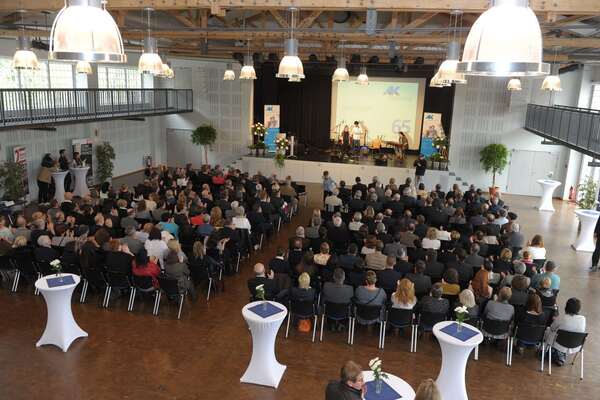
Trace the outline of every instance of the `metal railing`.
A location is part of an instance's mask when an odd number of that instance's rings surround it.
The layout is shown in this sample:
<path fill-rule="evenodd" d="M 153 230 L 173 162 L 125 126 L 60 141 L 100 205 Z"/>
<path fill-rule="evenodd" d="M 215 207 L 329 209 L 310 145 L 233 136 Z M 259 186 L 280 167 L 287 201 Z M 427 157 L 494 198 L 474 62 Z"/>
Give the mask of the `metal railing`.
<path fill-rule="evenodd" d="M 598 110 L 563 106 L 546 106 L 534 104 L 528 104 L 525 124 L 524 129 L 543 137 L 595 158 L 600 158 L 600 111 Z"/>
<path fill-rule="evenodd" d="M 136 117 L 189 112 L 193 111 L 193 95 L 191 89 L 0 89 L 0 129 L 5 129 L 35 125 L 51 125 L 121 118 Z"/>

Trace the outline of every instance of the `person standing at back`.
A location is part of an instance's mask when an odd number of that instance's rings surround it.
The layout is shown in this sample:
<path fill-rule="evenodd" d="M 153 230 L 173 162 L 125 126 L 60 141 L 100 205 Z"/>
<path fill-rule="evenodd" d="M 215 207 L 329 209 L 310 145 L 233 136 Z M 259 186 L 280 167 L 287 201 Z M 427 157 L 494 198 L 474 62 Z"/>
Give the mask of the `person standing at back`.
<path fill-rule="evenodd" d="M 417 185 L 418 186 L 421 182 L 424 176 L 426 170 L 427 164 L 426 160 L 423 154 L 420 154 L 417 160 L 414 161 L 413 165 L 416 169 L 415 174 L 415 185 Z"/>

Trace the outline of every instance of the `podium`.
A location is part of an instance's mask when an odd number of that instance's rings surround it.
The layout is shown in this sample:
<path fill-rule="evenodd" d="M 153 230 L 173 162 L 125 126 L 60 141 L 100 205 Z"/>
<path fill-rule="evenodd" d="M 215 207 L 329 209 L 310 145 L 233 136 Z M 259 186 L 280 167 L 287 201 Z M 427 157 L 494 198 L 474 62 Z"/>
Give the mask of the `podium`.
<path fill-rule="evenodd" d="M 71 168 L 70 170 L 75 180 L 75 187 L 73 191 L 74 195 L 82 197 L 89 196 L 90 192 L 87 186 L 87 173 L 90 167 L 79 167 L 77 168 Z"/>
<path fill-rule="evenodd" d="M 65 199 L 65 195 L 64 184 L 65 178 L 70 171 L 57 171 L 52 173 L 53 178 L 55 183 L 55 193 L 54 197 L 60 205 Z"/>

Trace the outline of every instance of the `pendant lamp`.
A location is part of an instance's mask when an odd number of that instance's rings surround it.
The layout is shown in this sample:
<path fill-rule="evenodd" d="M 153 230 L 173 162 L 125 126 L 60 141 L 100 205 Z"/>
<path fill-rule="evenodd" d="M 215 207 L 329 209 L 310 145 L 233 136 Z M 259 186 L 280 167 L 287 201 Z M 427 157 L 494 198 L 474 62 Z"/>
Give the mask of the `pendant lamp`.
<path fill-rule="evenodd" d="M 163 67 L 163 63 L 158 53 L 158 51 L 156 39 L 151 36 L 151 14 L 154 9 L 146 8 L 147 16 L 147 35 L 144 39 L 143 44 L 143 52 L 139 59 L 138 65 L 138 69 L 141 74 L 150 74 L 158 76 L 162 73 Z"/>
<path fill-rule="evenodd" d="M 348 81 L 349 79 L 349 73 L 347 69 L 346 68 L 346 61 L 343 53 L 344 45 L 342 42 L 340 46 L 341 48 L 341 54 L 339 59 L 337 63 L 337 67 L 332 76 L 332 81 L 337 82 L 344 81 Z"/>
<path fill-rule="evenodd" d="M 508 82 L 507 86 L 507 90 L 510 91 L 520 91 L 522 90 L 522 86 L 521 81 L 519 78 L 511 78 Z"/>
<path fill-rule="evenodd" d="M 76 65 L 76 73 L 81 74 L 86 74 L 88 75 L 92 73 L 92 68 L 89 62 L 85 61 L 78 61 Z"/>
<path fill-rule="evenodd" d="M 284 41 L 284 48 L 285 54 L 280 63 L 276 77 L 287 79 L 291 82 L 299 82 L 305 78 L 302 62 L 298 56 L 298 40 L 294 38 L 294 28 L 295 24 L 294 13 L 297 8 L 290 8 L 291 16 L 291 23 L 290 38 Z"/>
<path fill-rule="evenodd" d="M 99 62 L 106 63 L 123 63 L 127 61 L 119 28 L 112 17 L 105 8 L 106 1 L 96 0 L 66 0 L 66 4 L 57 15 L 53 23 L 50 36 L 50 44 L 48 58 L 52 60 Z"/>
<path fill-rule="evenodd" d="M 528 0 L 491 0 L 491 7 L 480 16 L 473 25 L 466 40 L 462 59 L 457 67 L 457 71 L 469 75 L 498 76 L 540 76 L 549 74 L 549 64 L 543 62 L 542 55 L 542 35 L 538 19 L 530 7 Z"/>
<path fill-rule="evenodd" d="M 236 80 L 235 79 L 235 72 L 234 72 L 232 67 L 232 63 L 227 63 L 226 69 L 223 76 L 223 80 L 228 81 Z"/>
<path fill-rule="evenodd" d="M 367 74 L 367 70 L 366 66 L 362 66 L 361 69 L 360 73 L 358 76 L 356 80 L 356 84 L 363 86 L 369 85 L 369 79 Z"/>
<path fill-rule="evenodd" d="M 40 67 L 38 59 L 35 53 L 31 49 L 31 43 L 29 37 L 25 35 L 24 11 L 18 11 L 21 18 L 21 25 L 19 35 L 17 38 L 17 48 L 12 60 L 12 69 L 22 69 L 39 70 Z"/>

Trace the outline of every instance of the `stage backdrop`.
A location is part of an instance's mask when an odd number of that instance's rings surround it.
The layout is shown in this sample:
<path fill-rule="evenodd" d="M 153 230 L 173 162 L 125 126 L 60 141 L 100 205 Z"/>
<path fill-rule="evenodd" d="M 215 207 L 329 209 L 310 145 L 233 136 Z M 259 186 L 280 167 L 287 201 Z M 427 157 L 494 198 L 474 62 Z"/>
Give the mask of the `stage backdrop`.
<path fill-rule="evenodd" d="M 254 81 L 254 99 L 253 116 L 254 122 L 264 122 L 264 105 L 280 104 L 280 131 L 296 137 L 298 143 L 329 149 L 330 144 L 332 89 L 331 76 L 336 67 L 335 63 L 315 62 L 303 61 L 306 78 L 302 82 L 292 83 L 275 77 L 278 65 L 272 61 L 255 64 L 258 79 Z M 421 123 L 424 110 L 442 115 L 442 124 L 448 136 L 450 135 L 452 111 L 454 95 L 454 86 L 439 88 L 429 88 L 429 81 L 436 71 L 433 65 L 410 66 L 406 72 L 390 64 L 369 65 L 369 79 L 425 79 L 423 108 L 416 118 Z M 347 64 L 353 81 L 359 72 L 361 64 Z M 420 143 L 420 135 L 417 133 L 417 143 Z"/>
<path fill-rule="evenodd" d="M 421 127 L 425 89 L 425 78 L 370 78 L 367 86 L 356 85 L 353 76 L 350 81 L 333 83 L 332 93 L 331 138 L 337 139 L 346 124 L 351 128 L 354 121 L 358 121 L 368 130 L 367 143 L 376 138 L 380 138 L 384 141 L 399 142 L 399 131 L 404 132 L 408 140 L 409 150 L 418 150 Z"/>

